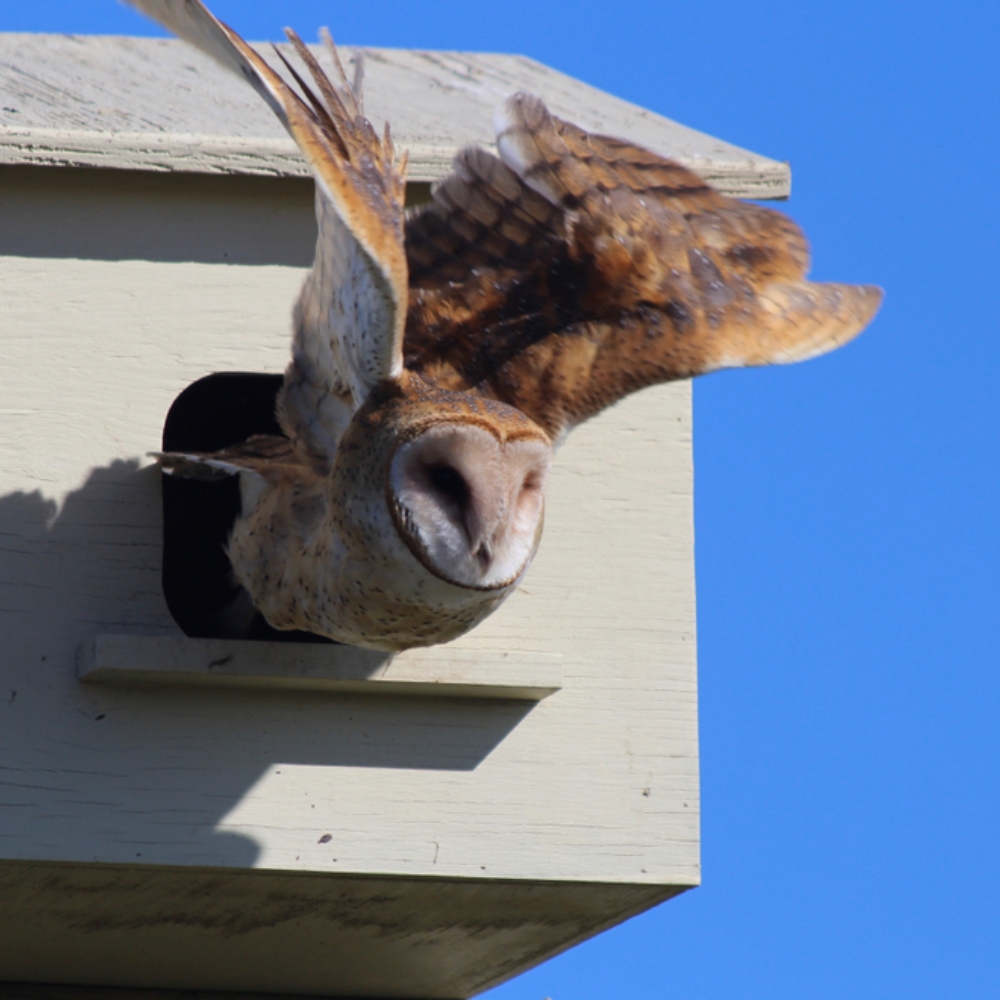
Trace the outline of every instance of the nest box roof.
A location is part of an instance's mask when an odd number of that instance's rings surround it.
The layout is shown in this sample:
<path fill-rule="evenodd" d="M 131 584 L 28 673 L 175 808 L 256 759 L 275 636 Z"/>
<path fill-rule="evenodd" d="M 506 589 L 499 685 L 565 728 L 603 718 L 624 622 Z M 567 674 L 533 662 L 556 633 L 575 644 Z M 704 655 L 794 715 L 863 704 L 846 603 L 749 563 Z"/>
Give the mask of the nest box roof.
<path fill-rule="evenodd" d="M 100 167 L 152 171 L 307 176 L 306 164 L 272 113 L 249 87 L 182 42 L 166 39 L 0 33 L 0 164 Z M 410 149 L 410 180 L 427 182 L 446 175 L 455 152 L 471 143 L 493 146 L 492 111 L 505 96 L 520 89 L 539 94 L 555 113 L 590 129 L 627 138 L 684 162 L 726 193 L 751 198 L 784 198 L 790 190 L 788 165 L 718 140 L 599 90 L 524 56 L 365 48 L 367 112 L 377 126 L 389 119 L 398 148 Z M 271 46 L 257 45 L 273 61 Z M 357 50 L 341 49 L 349 60 Z"/>

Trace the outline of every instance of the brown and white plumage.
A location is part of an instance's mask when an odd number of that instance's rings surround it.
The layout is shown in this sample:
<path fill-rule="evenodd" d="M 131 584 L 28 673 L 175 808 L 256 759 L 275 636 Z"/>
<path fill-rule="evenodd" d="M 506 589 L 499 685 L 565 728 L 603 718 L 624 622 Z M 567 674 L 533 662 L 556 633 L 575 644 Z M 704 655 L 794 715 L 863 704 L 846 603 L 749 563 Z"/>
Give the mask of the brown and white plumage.
<path fill-rule="evenodd" d="M 295 307 L 292 357 L 277 412 L 283 429 L 305 452 L 322 461 L 330 459 L 349 418 L 381 379 L 398 377 L 402 370 L 402 341 L 406 314 L 407 268 L 403 243 L 403 204 L 405 189 L 405 157 L 397 160 L 387 127 L 381 139 L 363 114 L 358 91 L 348 82 L 328 35 L 326 41 L 341 78 L 338 85 L 329 80 L 305 45 L 290 29 L 287 35 L 312 76 L 318 95 L 297 78 L 304 95 L 297 94 L 267 62 L 235 33 L 212 16 L 198 0 L 133 0 L 132 4 L 246 80 L 261 94 L 303 151 L 315 176 L 318 235 L 315 261 Z"/>
<path fill-rule="evenodd" d="M 404 161 L 396 158 L 387 129 L 381 138 L 363 115 L 358 87 L 349 84 L 330 43 L 339 82 L 331 82 L 296 35 L 288 34 L 313 83 L 309 87 L 287 61 L 298 92 L 196 0 L 130 1 L 246 79 L 260 92 L 301 147 L 315 174 L 319 232 L 315 262 L 295 307 L 293 350 L 276 411 L 286 439 L 256 440 L 215 455 L 161 455 L 164 470 L 186 475 L 239 473 L 244 505 L 228 547 L 236 576 L 270 624 L 279 629 L 304 629 L 358 645 L 390 649 L 447 641 L 477 624 L 515 588 L 538 546 L 551 447 L 579 422 L 643 386 L 729 367 L 792 362 L 829 351 L 861 332 L 882 297 L 876 288 L 807 282 L 808 250 L 799 228 L 779 213 L 726 198 L 683 167 L 622 140 L 593 135 L 551 115 L 537 97 L 518 93 L 502 104 L 496 118 L 499 158 L 481 149 L 464 150 L 428 205 L 403 221 Z"/>
<path fill-rule="evenodd" d="M 643 386 L 727 368 L 793 362 L 822 354 L 850 340 L 867 325 L 882 299 L 878 288 L 807 282 L 808 248 L 800 229 L 783 214 L 723 196 L 686 168 L 624 141 L 590 134 L 551 115 L 538 97 L 517 93 L 497 113 L 499 159 L 480 149 L 465 150 L 457 159 L 455 172 L 436 189 L 434 203 L 407 223 L 411 290 L 405 349 L 406 365 L 456 389 L 484 392 L 520 408 L 558 440 L 576 424 Z"/>

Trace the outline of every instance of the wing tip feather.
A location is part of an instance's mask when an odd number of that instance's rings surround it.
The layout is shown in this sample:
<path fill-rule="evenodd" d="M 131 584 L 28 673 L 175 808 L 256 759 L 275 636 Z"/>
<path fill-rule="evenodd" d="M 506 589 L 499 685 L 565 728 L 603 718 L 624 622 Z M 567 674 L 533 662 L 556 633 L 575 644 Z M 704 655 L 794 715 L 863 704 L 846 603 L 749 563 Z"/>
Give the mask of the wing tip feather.
<path fill-rule="evenodd" d="M 855 339 L 872 321 L 884 298 L 883 289 L 873 285 L 855 285 L 801 281 L 771 285 L 759 298 L 763 311 L 750 331 L 743 327 L 737 343 L 725 342 L 718 346 L 704 372 L 733 368 L 791 364 L 812 359 L 831 352 Z"/>

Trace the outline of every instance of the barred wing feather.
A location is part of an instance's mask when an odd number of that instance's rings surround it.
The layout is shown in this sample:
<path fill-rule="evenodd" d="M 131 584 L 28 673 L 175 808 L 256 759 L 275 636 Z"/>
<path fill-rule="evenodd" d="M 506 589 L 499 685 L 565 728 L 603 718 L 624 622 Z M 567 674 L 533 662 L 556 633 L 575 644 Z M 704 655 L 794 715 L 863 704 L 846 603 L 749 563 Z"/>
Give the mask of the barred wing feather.
<path fill-rule="evenodd" d="M 482 150 L 466 150 L 458 157 L 454 172 L 435 190 L 433 203 L 407 220 L 407 245 L 412 275 L 405 364 L 452 388 L 478 391 L 518 407 L 558 440 L 584 419 L 646 385 L 732 367 L 787 363 L 824 353 L 848 341 L 867 325 L 882 299 L 879 288 L 808 282 L 809 247 L 798 227 L 781 213 L 725 197 L 685 167 L 625 141 L 591 134 L 550 114 L 538 97 L 517 93 L 501 106 L 495 118 L 500 159 Z"/>
<path fill-rule="evenodd" d="M 301 148 L 316 178 L 318 234 L 315 264 L 306 281 L 294 313 L 293 357 L 279 401 L 279 420 L 292 441 L 312 458 L 330 461 L 346 423 L 379 381 L 400 376 L 408 281 L 403 239 L 403 217 L 405 158 L 397 159 L 387 127 L 381 138 L 363 115 L 358 83 L 349 84 L 328 35 L 326 39 L 339 81 L 332 82 L 300 39 L 290 30 L 287 34 L 312 79 L 311 87 L 278 52 L 302 93 L 297 93 L 258 53 L 218 20 L 197 0 L 127 0 L 131 4 L 248 81 L 267 102 Z"/>

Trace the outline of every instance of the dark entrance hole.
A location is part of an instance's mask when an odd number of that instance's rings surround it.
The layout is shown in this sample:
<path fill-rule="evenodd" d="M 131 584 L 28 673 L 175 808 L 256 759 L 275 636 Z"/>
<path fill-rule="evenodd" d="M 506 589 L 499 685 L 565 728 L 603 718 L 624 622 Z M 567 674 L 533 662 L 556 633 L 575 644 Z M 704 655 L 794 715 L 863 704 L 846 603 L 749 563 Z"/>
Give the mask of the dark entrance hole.
<path fill-rule="evenodd" d="M 305 642 L 328 642 L 332 641 L 308 632 L 276 630 L 254 609 L 245 590 L 235 580 L 224 546 L 241 507 L 238 478 L 232 477 L 210 481 L 186 479 L 166 475 L 162 477 L 163 515 L 163 590 L 170 613 L 187 636 Z M 186 388 L 171 405 L 164 426 L 162 442 L 163 451 L 212 452 L 244 441 L 254 434 L 281 435 L 275 416 L 275 400 L 282 383 L 282 376 L 251 373 L 223 373 L 206 376 Z"/>

